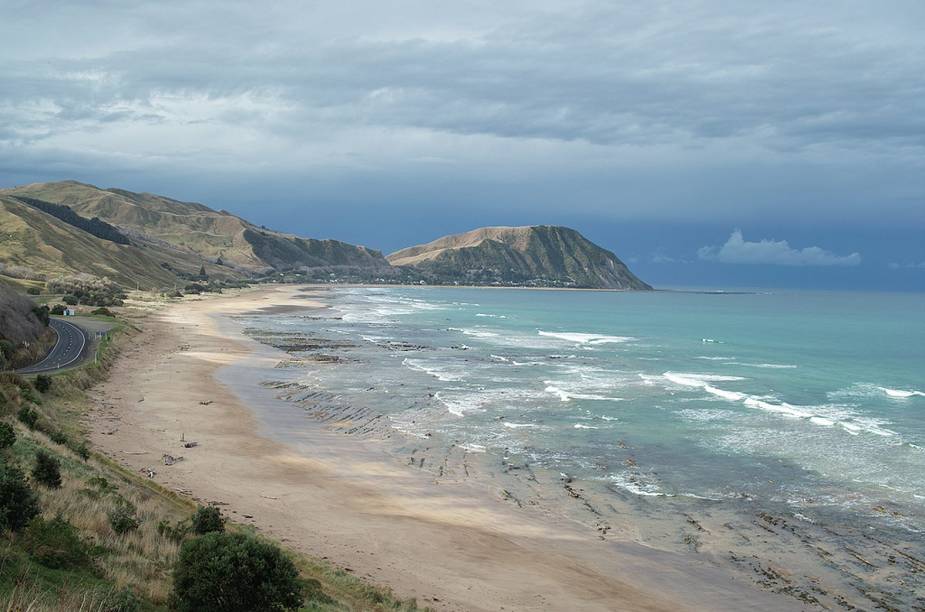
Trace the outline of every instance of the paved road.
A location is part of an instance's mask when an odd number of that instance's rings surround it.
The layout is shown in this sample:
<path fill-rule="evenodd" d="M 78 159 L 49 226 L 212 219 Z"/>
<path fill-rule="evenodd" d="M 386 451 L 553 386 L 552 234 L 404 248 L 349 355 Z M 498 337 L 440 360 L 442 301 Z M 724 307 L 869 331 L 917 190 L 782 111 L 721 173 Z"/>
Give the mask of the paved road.
<path fill-rule="evenodd" d="M 58 338 L 57 342 L 45 359 L 38 363 L 16 371 L 21 374 L 30 374 L 54 371 L 77 363 L 81 358 L 88 343 L 86 333 L 78 326 L 66 321 L 52 318 L 49 325 L 56 331 Z"/>

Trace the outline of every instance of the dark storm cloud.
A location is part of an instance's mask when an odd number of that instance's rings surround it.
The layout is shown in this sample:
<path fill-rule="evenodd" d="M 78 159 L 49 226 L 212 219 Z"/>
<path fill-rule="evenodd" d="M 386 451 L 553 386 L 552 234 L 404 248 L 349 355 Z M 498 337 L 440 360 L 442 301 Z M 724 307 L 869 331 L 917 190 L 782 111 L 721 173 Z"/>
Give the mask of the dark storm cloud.
<path fill-rule="evenodd" d="M 0 32 L 5 40 L 0 71 L 0 164 L 5 178 L 56 178 L 48 169 L 73 168 L 78 179 L 99 176 L 99 170 L 147 172 L 149 190 L 198 170 L 203 184 L 241 175 L 253 183 L 291 177 L 345 177 L 330 189 L 350 190 L 358 177 L 381 179 L 380 206 L 399 199 L 387 183 L 414 180 L 424 194 L 449 181 L 483 181 L 480 197 L 490 205 L 510 200 L 510 185 L 536 183 L 526 205 L 555 211 L 560 206 L 596 214 L 709 217 L 728 228 L 742 209 L 773 216 L 814 207 L 819 216 L 861 223 L 870 217 L 922 224 L 925 161 L 925 39 L 921 35 L 925 6 L 920 2 L 780 2 L 760 5 L 738 2 L 366 2 L 264 3 L 201 1 L 193 2 L 1 2 Z"/>

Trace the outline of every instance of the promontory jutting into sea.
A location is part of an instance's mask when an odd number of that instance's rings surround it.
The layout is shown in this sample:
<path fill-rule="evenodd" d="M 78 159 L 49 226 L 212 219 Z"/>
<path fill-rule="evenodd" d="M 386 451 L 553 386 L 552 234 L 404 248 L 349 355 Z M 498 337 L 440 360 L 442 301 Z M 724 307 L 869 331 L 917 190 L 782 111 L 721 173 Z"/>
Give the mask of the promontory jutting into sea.
<path fill-rule="evenodd" d="M 925 611 L 925 36 L 925 2 L 864 3 L 608 2 L 330 2 L 217 3 L 0 3 L 0 386 L 0 611 L 435 612 Z"/>

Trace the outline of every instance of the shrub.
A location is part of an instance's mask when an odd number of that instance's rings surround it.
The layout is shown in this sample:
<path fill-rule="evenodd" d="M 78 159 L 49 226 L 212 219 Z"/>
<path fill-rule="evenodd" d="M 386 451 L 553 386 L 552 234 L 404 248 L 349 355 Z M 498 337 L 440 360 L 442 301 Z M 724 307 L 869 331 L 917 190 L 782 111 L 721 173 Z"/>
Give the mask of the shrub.
<path fill-rule="evenodd" d="M 50 432 L 49 437 L 53 443 L 64 446 L 68 444 L 68 439 L 66 435 L 60 431 L 56 431 Z"/>
<path fill-rule="evenodd" d="M 46 327 L 49 325 L 49 309 L 47 305 L 37 306 L 32 309 L 32 312 L 41 324 Z"/>
<path fill-rule="evenodd" d="M 23 532 L 22 541 L 23 547 L 42 565 L 54 569 L 78 567 L 86 564 L 89 560 L 88 547 L 80 539 L 76 528 L 67 521 L 60 517 L 47 521 L 39 517 L 35 517 Z"/>
<path fill-rule="evenodd" d="M 299 609 L 303 600 L 303 587 L 294 564 L 277 546 L 240 533 L 210 533 L 182 544 L 173 575 L 174 581 L 173 605 L 180 611 L 221 610 L 227 612 L 244 612 L 254 610 L 277 611 Z"/>
<path fill-rule="evenodd" d="M 66 307 L 64 304 L 58 304 L 51 307 L 50 314 L 58 316 L 64 316 Z"/>
<path fill-rule="evenodd" d="M 106 307 L 101 307 L 92 311 L 91 314 L 104 316 L 111 317 L 115 317 L 115 314 Z"/>
<path fill-rule="evenodd" d="M 61 300 L 67 305 L 72 306 L 78 304 L 79 300 L 76 296 L 70 295 L 64 295 Z"/>
<path fill-rule="evenodd" d="M 87 274 L 79 274 L 55 279 L 47 282 L 48 292 L 65 294 L 74 298 L 79 299 L 81 303 L 88 305 L 103 306 L 122 305 L 125 295 L 121 287 L 108 279 L 100 278 Z"/>
<path fill-rule="evenodd" d="M 15 442 L 16 436 L 15 431 L 11 425 L 4 422 L 0 422 L 0 449 L 10 448 Z"/>
<path fill-rule="evenodd" d="M 5 339 L 0 339 L 0 352 L 4 357 L 8 359 L 12 357 L 15 350 L 15 344 L 9 340 Z"/>
<path fill-rule="evenodd" d="M 71 446 L 73 452 L 77 454 L 83 461 L 87 461 L 90 457 L 90 451 L 88 445 L 83 440 L 75 445 Z"/>
<path fill-rule="evenodd" d="M 122 535 L 138 528 L 140 523 L 135 514 L 135 509 L 128 501 L 122 500 L 108 513 L 109 522 L 111 527 L 116 534 Z"/>
<path fill-rule="evenodd" d="M 38 501 L 36 495 L 27 484 L 23 473 L 17 468 L 4 462 L 0 462 L 0 531 L 10 530 L 17 531 L 23 528 L 39 511 Z"/>
<path fill-rule="evenodd" d="M 129 589 L 123 589 L 110 597 L 106 600 L 101 608 L 102 612 L 139 612 L 142 608 L 141 600 Z"/>
<path fill-rule="evenodd" d="M 158 524 L 157 527 L 158 534 L 177 543 L 179 543 L 183 541 L 189 533 L 190 529 L 190 525 L 185 521 L 179 521 L 175 524 L 171 524 L 171 522 L 163 518 Z"/>
<path fill-rule="evenodd" d="M 50 376 L 39 374 L 34 381 L 34 385 L 35 389 L 42 393 L 46 393 L 51 388 L 52 384 L 52 379 Z"/>
<path fill-rule="evenodd" d="M 50 488 L 59 488 L 61 484 L 60 464 L 59 460 L 41 449 L 36 455 L 36 462 L 32 474 L 33 478 L 40 483 Z"/>
<path fill-rule="evenodd" d="M 28 406 L 22 406 L 17 414 L 17 418 L 30 429 L 35 429 L 38 418 L 38 414 L 33 409 Z"/>
<path fill-rule="evenodd" d="M 224 532 L 224 519 L 221 515 L 219 508 L 212 506 L 199 506 L 193 515 L 191 519 L 192 528 L 194 532 L 200 535 L 213 532 Z"/>
<path fill-rule="evenodd" d="M 40 295 L 42 290 L 36 287 L 29 287 L 25 292 L 29 295 Z"/>

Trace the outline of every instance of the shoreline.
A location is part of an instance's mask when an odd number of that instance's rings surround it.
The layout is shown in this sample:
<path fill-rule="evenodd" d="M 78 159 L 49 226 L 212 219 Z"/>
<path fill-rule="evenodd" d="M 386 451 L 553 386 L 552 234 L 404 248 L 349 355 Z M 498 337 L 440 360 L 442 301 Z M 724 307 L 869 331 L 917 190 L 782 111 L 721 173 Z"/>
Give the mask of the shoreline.
<path fill-rule="evenodd" d="M 392 588 L 397 594 L 436 609 L 589 609 L 792 609 L 795 601 L 768 593 L 694 556 L 660 551 L 625 540 L 602 540 L 568 520 L 529 516 L 465 483 L 438 485 L 424 473 L 397 466 L 374 444 L 334 433 L 307 418 L 299 407 L 274 398 L 272 393 L 247 379 L 285 359 L 285 354 L 245 337 L 230 316 L 270 308 L 318 308 L 324 305 L 305 296 L 304 286 L 268 286 L 240 293 L 174 303 L 144 318 L 137 345 L 120 357 L 109 380 L 94 391 L 98 407 L 91 420 L 93 444 L 133 471 L 150 468 L 160 484 L 203 502 L 219 503 L 224 513 L 297 550 L 350 569 L 354 575 Z M 286 441 L 267 438 L 267 419 L 282 419 L 293 425 Z M 160 462 L 162 454 L 182 455 L 185 459 L 168 467 Z M 183 448 L 179 438 L 199 443 L 195 448 Z"/>

